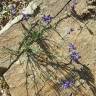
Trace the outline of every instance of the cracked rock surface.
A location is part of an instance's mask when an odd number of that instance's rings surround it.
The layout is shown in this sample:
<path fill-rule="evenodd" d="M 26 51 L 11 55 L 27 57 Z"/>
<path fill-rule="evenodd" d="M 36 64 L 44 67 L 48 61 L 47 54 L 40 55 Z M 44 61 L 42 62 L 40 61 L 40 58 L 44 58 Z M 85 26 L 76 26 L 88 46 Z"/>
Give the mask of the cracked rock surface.
<path fill-rule="evenodd" d="M 62 60 L 68 56 L 68 47 L 69 42 L 74 42 L 77 47 L 79 52 L 80 52 L 81 57 L 80 62 L 81 62 L 89 67 L 93 74 L 94 75 L 95 83 L 96 85 L 96 20 L 94 20 L 94 19 L 96 15 L 96 0 L 79 0 L 78 4 L 76 6 L 76 10 L 79 15 L 84 15 L 86 18 L 86 14 L 93 16 L 94 18 L 89 19 L 89 18 L 85 21 L 83 22 L 86 23 L 88 28 L 94 33 L 94 35 L 90 34 L 89 30 L 84 25 L 81 21 L 77 20 L 72 17 L 69 17 L 65 19 L 61 20 L 61 21 L 56 28 L 59 33 L 65 38 L 65 42 L 59 37 L 57 33 L 56 33 L 52 30 L 48 36 L 58 44 L 59 48 L 57 50 L 56 48 L 58 55 L 59 55 L 58 60 Z M 25 57 L 21 57 L 20 60 L 20 61 L 15 62 L 15 63 L 4 75 L 5 80 L 7 83 L 9 87 L 9 89 L 11 96 L 23 96 L 27 96 L 27 95 L 26 86 L 26 73 L 25 75 L 26 69 L 26 64 Z M 2 67 L 6 69 L 10 64 L 10 54 L 3 48 L 8 48 L 16 50 L 18 48 L 19 44 L 23 37 L 24 30 L 21 23 L 19 22 L 13 26 L 5 33 L 1 35 L 0 36 L 0 68 L 2 68 Z M 40 5 L 41 8 L 40 13 L 35 17 L 30 18 L 28 21 L 21 21 L 28 27 L 30 26 L 28 25 L 39 18 L 41 18 L 44 14 L 47 15 L 55 16 L 62 7 L 66 4 L 67 0 L 42 0 L 43 2 L 41 6 Z M 45 83 L 45 86 L 40 93 L 40 95 L 36 95 L 39 96 L 59 96 L 53 88 L 54 84 L 55 83 L 50 81 L 50 80 Z M 34 88 L 33 75 L 30 75 L 28 78 L 28 91 L 29 95 L 28 96 L 36 96 L 35 90 L 36 91 L 38 89 Z M 81 91 L 83 92 L 77 92 L 77 94 L 74 93 L 74 96 L 94 96 L 89 86 L 85 84 Z M 64 17 L 64 14 L 65 10 L 63 10 L 52 22 L 53 24 Z M 41 79 L 37 77 L 41 75 L 40 74 L 38 71 L 38 76 L 36 74 L 36 76 L 38 83 L 39 88 L 38 91 L 43 85 L 43 83 Z M 69 90 L 63 90 L 60 96 L 66 96 L 69 94 L 70 96 L 71 91 Z M 69 35 L 65 36 L 66 32 L 68 32 L 67 28 L 72 29 L 74 29 L 73 33 Z M 78 68 L 79 65 L 73 65 Z M 31 74 L 31 69 L 29 69 L 29 73 Z M 61 75 L 59 74 L 59 73 L 55 73 L 59 76 Z M 77 86 L 79 83 L 80 82 L 76 82 Z M 0 94 L 0 96 L 3 96 L 1 93 Z M 6 96 L 10 96 L 10 95 L 3 95 Z M 55 49 L 54 45 L 53 48 Z M 64 61 L 67 62 L 67 60 Z M 6 90 L 6 89 L 7 88 L 3 89 Z M 61 57 L 63 56 L 64 58 Z M 2 73 L 1 71 L 0 74 Z M 0 82 L 1 84 L 1 79 Z M 82 26 L 82 30 L 81 28 Z M 0 88 L 1 90 L 1 86 Z"/>

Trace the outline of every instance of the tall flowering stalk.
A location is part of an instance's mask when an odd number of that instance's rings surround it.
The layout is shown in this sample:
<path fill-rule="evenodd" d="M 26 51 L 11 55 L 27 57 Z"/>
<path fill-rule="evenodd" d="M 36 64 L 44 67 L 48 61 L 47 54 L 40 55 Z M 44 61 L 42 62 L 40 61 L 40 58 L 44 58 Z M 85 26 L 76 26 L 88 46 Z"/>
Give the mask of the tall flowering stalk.
<path fill-rule="evenodd" d="M 69 46 L 70 57 L 72 61 L 78 63 L 80 58 L 82 57 L 80 56 L 78 51 L 76 50 L 76 46 L 74 44 L 70 43 Z"/>

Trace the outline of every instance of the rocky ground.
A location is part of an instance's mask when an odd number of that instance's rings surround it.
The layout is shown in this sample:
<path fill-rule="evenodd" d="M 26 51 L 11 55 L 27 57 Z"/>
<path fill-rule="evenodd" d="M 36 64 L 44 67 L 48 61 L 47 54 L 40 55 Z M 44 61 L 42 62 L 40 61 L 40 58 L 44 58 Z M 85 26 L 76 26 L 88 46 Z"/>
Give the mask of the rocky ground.
<path fill-rule="evenodd" d="M 11 93 L 11 96 L 96 96 L 96 41 L 95 43 L 96 37 L 96 0 L 77 0 L 77 2 L 75 6 L 75 11 L 71 8 L 72 4 L 71 0 L 68 4 L 66 3 L 69 1 L 67 0 L 42 0 L 43 3 L 40 6 L 40 11 L 36 16 L 32 16 L 28 21 L 25 20 L 18 23 L 14 25 L 7 31 L 4 34 L 0 35 L 0 72 L 1 80 L 0 85 L 1 83 L 1 89 L 0 87 L 1 92 L 0 96 L 8 96 L 3 94 L 4 92 L 10 96 Z M 35 65 L 29 64 L 27 69 L 26 57 L 25 55 L 20 57 L 11 67 L 8 71 L 7 69 L 10 65 L 13 59 L 14 61 L 15 56 L 9 54 L 12 52 L 14 53 L 14 52 L 7 49 L 17 50 L 24 35 L 23 35 L 25 31 L 23 27 L 22 28 L 22 23 L 28 28 L 30 28 L 30 24 L 31 24 L 37 20 L 42 18 L 43 15 L 49 15 L 53 17 L 51 24 L 55 26 L 55 29 L 52 29 L 48 30 L 47 37 L 45 37 L 51 41 L 47 43 L 52 47 L 49 49 L 51 53 L 57 56 L 55 61 L 53 58 L 53 62 L 57 64 L 58 61 L 62 65 L 67 64 L 70 62 L 69 53 L 68 47 L 69 43 L 73 43 L 76 47 L 81 57 L 79 60 L 81 64 L 72 63 L 70 67 L 80 70 L 82 67 L 81 63 L 83 66 L 87 66 L 86 68 L 84 67 L 86 70 L 85 75 L 83 75 L 82 79 L 76 81 L 74 86 L 71 88 L 66 89 L 59 87 L 58 83 L 61 79 L 65 79 L 68 74 L 73 72 L 71 71 L 66 70 L 66 67 L 62 69 L 59 68 L 55 69 L 51 66 L 47 66 L 49 70 L 53 71 L 52 72 L 48 71 L 46 67 L 42 66 L 40 70 Z M 40 53 L 43 60 L 39 62 L 40 66 L 48 59 L 49 60 L 45 54 L 46 52 L 44 53 Z M 61 11 L 59 11 L 66 5 L 67 4 L 68 5 Z M 85 77 L 88 81 L 89 79 L 88 83 L 84 78 Z M 83 85 L 83 87 L 81 83 L 85 83 Z M 75 78 L 78 79 L 78 76 Z M 26 76 L 26 72 L 28 73 Z M 35 79 L 34 81 L 34 77 L 35 75 Z M 39 56 L 38 59 L 39 61 Z M 82 70 L 81 73 L 83 72 Z"/>

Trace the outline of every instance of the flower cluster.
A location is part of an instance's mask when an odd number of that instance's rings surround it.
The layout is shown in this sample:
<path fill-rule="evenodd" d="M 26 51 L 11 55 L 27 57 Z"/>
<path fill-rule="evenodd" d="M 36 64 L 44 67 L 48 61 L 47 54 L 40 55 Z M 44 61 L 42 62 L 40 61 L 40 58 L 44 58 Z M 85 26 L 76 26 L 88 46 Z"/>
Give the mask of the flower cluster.
<path fill-rule="evenodd" d="M 73 80 L 66 80 L 61 82 L 63 88 L 65 89 L 69 88 L 73 86 L 74 82 Z"/>
<path fill-rule="evenodd" d="M 50 15 L 46 16 L 44 15 L 42 18 L 45 23 L 49 24 L 51 22 L 52 18 Z"/>
<path fill-rule="evenodd" d="M 31 18 L 31 15 L 22 14 L 23 16 L 22 20 L 28 20 L 30 16 Z"/>
<path fill-rule="evenodd" d="M 71 60 L 77 63 L 81 57 L 78 52 L 77 53 L 76 46 L 74 44 L 70 43 L 69 45 L 69 49 L 70 55 Z"/>
<path fill-rule="evenodd" d="M 69 52 L 74 51 L 72 50 L 76 50 L 76 46 L 72 43 L 70 43 L 69 46 Z"/>

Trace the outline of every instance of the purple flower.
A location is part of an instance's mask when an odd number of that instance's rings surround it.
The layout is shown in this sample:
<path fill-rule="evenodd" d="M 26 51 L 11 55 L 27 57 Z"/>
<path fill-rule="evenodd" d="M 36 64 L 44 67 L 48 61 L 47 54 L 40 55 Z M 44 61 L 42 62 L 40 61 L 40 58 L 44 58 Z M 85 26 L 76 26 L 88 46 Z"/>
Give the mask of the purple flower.
<path fill-rule="evenodd" d="M 73 50 L 70 55 L 72 61 L 77 62 L 78 62 L 81 57 L 77 51 L 75 50 Z"/>
<path fill-rule="evenodd" d="M 31 15 L 22 14 L 23 16 L 22 20 L 28 20 L 30 16 Z"/>
<path fill-rule="evenodd" d="M 16 9 L 12 9 L 14 10 L 11 10 L 11 14 L 14 15 L 16 14 Z"/>
<path fill-rule="evenodd" d="M 77 3 L 77 0 L 71 0 L 71 6 L 70 4 L 71 8 L 73 8 L 74 9 Z"/>
<path fill-rule="evenodd" d="M 76 13 L 75 8 L 76 8 L 77 0 L 71 0 L 71 6 L 70 4 L 71 9 L 71 13 L 72 12 Z"/>
<path fill-rule="evenodd" d="M 63 86 L 62 84 L 63 88 L 67 89 L 65 88 L 69 88 L 75 83 L 71 80 L 66 80 L 68 81 L 63 81 Z"/>
<path fill-rule="evenodd" d="M 52 18 L 50 15 L 46 16 L 44 15 L 42 18 L 44 22 L 48 23 L 47 24 L 51 22 Z"/>
<path fill-rule="evenodd" d="M 78 62 L 81 57 L 78 52 L 77 53 L 76 46 L 72 43 L 69 44 L 69 48 L 70 56 L 71 60 L 77 63 L 78 63 Z"/>
<path fill-rule="evenodd" d="M 69 46 L 69 52 L 73 51 L 71 50 L 76 50 L 76 46 L 72 43 L 70 43 Z"/>

